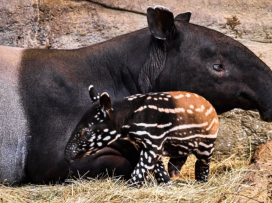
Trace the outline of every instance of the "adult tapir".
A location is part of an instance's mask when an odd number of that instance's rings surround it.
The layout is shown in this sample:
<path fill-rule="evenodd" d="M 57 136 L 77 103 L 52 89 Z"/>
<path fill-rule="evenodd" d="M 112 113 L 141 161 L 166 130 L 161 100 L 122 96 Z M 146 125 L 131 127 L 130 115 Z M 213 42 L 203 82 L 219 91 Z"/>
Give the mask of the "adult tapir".
<path fill-rule="evenodd" d="M 162 7 L 147 8 L 148 28 L 143 29 L 115 38 L 111 40 L 84 48 L 73 50 L 49 50 L 0 47 L 0 183 L 26 182 L 43 183 L 65 179 L 71 171 L 75 175 L 82 175 L 94 177 L 105 172 L 129 178 L 132 171 L 138 161 L 138 153 L 132 145 L 125 141 L 119 141 L 93 155 L 74 162 L 70 165 L 64 161 L 64 150 L 72 131 L 90 103 L 87 89 L 91 83 L 100 92 L 106 91 L 113 97 L 122 97 L 133 94 L 150 92 L 175 91 L 180 90 L 194 92 L 201 95 L 211 102 L 219 114 L 234 108 L 253 109 L 258 109 L 262 119 L 268 121 L 272 121 L 272 71 L 258 57 L 240 43 L 220 33 L 210 29 L 189 23 L 191 13 L 180 14 L 174 18 L 173 14 L 167 9 Z M 171 159 L 172 163 L 179 164 L 177 160 Z M 172 175 L 175 169 L 170 169 Z"/>

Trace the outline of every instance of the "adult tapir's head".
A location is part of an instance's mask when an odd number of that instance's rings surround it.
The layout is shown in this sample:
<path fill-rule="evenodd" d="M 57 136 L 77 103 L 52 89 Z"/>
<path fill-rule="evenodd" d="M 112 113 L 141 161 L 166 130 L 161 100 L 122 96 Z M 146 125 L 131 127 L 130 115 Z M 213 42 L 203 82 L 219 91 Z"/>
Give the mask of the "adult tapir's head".
<path fill-rule="evenodd" d="M 173 91 L 178 90 L 194 92 L 201 95 L 211 102 L 219 113 L 227 111 L 234 108 L 251 109 L 258 109 L 263 120 L 272 121 L 272 73 L 268 66 L 247 48 L 238 42 L 216 31 L 189 23 L 191 13 L 180 14 L 174 18 L 173 14 L 167 9 L 160 7 L 148 8 L 147 13 L 148 24 L 154 43 L 159 44 L 153 53 L 157 56 L 143 67 L 138 80 L 140 88 L 142 92 L 155 91 Z"/>
<path fill-rule="evenodd" d="M 112 110 L 113 112 L 111 99 L 107 93 L 103 93 L 100 97 L 92 85 L 89 88 L 89 94 L 93 104 L 89 108 L 83 116 L 78 123 L 71 136 L 65 150 L 65 159 L 69 162 L 75 159 L 80 159 L 86 156 L 94 153 L 111 142 L 117 139 L 121 135 L 117 133 L 114 122 L 116 120 L 111 118 Z"/>

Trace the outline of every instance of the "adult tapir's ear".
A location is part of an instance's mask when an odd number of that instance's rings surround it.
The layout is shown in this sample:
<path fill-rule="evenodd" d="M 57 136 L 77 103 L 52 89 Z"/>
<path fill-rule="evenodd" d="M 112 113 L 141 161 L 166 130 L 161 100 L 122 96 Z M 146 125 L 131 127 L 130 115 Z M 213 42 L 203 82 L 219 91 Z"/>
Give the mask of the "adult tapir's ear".
<path fill-rule="evenodd" d="M 191 12 L 185 12 L 187 13 L 182 13 L 176 16 L 174 20 L 176 21 L 185 22 L 189 23 L 191 16 Z"/>
<path fill-rule="evenodd" d="M 90 85 L 89 88 L 89 95 L 92 101 L 92 103 L 93 103 L 99 99 L 99 95 L 97 91 L 95 89 L 93 85 Z"/>
<path fill-rule="evenodd" d="M 172 12 L 166 8 L 160 6 L 156 6 L 154 9 L 150 7 L 147 10 L 147 16 L 148 26 L 150 31 L 156 39 L 166 40 L 172 30 L 172 29 L 174 25 L 174 17 Z"/>
<path fill-rule="evenodd" d="M 112 102 L 110 96 L 108 95 L 109 94 L 105 92 L 101 94 L 100 101 L 100 106 L 101 110 L 104 114 L 105 117 L 107 113 L 108 114 L 111 109 L 112 111 Z"/>

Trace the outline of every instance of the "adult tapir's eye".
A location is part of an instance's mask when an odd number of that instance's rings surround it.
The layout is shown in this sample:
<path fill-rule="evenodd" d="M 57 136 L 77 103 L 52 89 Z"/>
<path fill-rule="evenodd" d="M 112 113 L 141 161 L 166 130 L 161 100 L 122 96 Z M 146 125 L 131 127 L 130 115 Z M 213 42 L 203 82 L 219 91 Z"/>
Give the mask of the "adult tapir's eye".
<path fill-rule="evenodd" d="M 219 71 L 223 71 L 224 69 L 222 65 L 220 64 L 214 64 L 213 67 L 213 69 L 219 72 Z"/>

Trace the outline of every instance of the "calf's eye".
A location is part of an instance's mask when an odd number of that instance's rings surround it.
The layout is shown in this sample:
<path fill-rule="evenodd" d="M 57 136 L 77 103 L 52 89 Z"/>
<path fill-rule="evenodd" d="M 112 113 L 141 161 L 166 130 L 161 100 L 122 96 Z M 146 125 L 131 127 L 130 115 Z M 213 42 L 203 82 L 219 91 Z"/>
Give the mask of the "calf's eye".
<path fill-rule="evenodd" d="M 219 71 L 223 71 L 224 69 L 222 65 L 220 64 L 214 64 L 213 67 L 213 69 L 219 72 Z"/>

